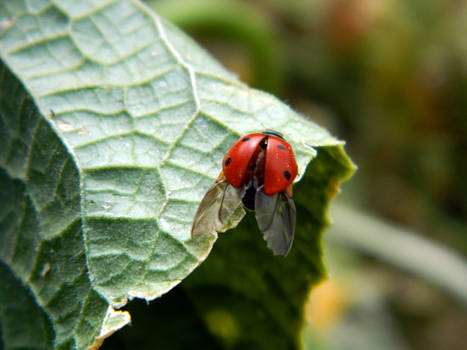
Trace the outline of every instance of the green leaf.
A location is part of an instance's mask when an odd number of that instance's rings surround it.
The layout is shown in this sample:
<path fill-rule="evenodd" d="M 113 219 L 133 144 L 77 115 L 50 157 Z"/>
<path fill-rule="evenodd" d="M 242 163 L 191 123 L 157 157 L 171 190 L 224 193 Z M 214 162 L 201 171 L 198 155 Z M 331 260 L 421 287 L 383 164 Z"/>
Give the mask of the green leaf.
<path fill-rule="evenodd" d="M 0 318 L 3 321 L 4 329 L 0 329 L 2 335 L 9 347 L 20 349 L 47 349 L 51 348 L 52 340 L 51 327 L 45 313 L 36 305 L 34 300 L 27 289 L 11 272 L 4 264 L 0 262 L 0 281 L 2 288 L 0 288 Z M 24 315 L 28 315 L 29 322 L 28 333 L 28 337 L 24 337 Z"/>
<path fill-rule="evenodd" d="M 0 293 L 2 333 L 6 348 L 14 348 L 22 335 L 8 330 L 21 327 L 35 330 L 41 321 L 42 332 L 31 332 L 45 347 L 85 349 L 98 344 L 107 336 L 129 322 L 129 313 L 114 310 L 133 296 L 153 300 L 177 285 L 208 256 L 216 237 L 210 235 L 190 240 L 190 226 L 199 201 L 217 176 L 224 153 L 240 135 L 266 128 L 276 129 L 285 134 L 295 151 L 302 176 L 309 161 L 314 173 L 305 177 L 310 186 L 296 186 L 304 195 L 297 195 L 299 228 L 293 252 L 305 254 L 306 279 L 299 273 L 296 288 L 307 288 L 308 283 L 320 278 L 323 271 L 318 237 L 324 224 L 330 184 L 333 189 L 351 172 L 352 166 L 342 151 L 342 143 L 271 96 L 249 88 L 240 82 L 181 32 L 150 11 L 138 1 L 102 1 L 90 2 L 5 0 L 0 3 L 0 255 L 0 289 L 8 285 L 29 301 L 21 306 L 25 313 L 36 316 L 21 320 L 10 315 L 17 309 L 9 291 Z M 244 254 L 273 259 L 262 250 L 267 248 L 257 242 L 243 250 Z M 234 281 L 241 278 L 242 266 L 232 270 L 227 256 L 221 264 Z M 279 276 L 289 260 L 273 260 L 272 268 Z M 240 230 L 221 238 L 221 245 L 228 244 L 230 238 L 244 240 Z M 312 231 L 306 232 L 307 225 L 314 225 Z M 239 245 L 233 242 L 232 251 Z"/>

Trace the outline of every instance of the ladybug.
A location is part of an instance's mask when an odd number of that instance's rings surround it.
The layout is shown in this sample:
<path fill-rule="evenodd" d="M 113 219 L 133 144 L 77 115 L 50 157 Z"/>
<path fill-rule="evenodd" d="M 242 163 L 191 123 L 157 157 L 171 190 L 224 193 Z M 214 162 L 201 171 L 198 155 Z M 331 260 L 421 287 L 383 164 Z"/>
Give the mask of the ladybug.
<path fill-rule="evenodd" d="M 296 211 L 292 195 L 292 184 L 298 174 L 298 169 L 292 148 L 286 141 L 281 133 L 273 130 L 266 130 L 260 133 L 249 134 L 239 139 L 225 155 L 222 164 L 222 170 L 215 184 L 209 189 L 200 203 L 192 225 L 191 236 L 196 237 L 209 232 L 221 232 L 236 225 L 245 213 L 243 207 L 255 212 L 256 220 L 259 228 L 263 233 L 269 248 L 277 255 L 287 255 L 292 245 L 296 220 Z"/>

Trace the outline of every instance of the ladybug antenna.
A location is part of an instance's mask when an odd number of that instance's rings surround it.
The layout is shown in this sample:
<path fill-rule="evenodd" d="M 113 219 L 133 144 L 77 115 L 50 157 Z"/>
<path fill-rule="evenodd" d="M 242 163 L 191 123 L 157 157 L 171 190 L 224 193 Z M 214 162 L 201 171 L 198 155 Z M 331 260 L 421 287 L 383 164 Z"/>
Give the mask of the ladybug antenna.
<path fill-rule="evenodd" d="M 282 139 L 284 139 L 283 135 L 279 132 L 271 129 L 267 129 L 262 132 L 262 133 L 266 135 L 274 136 L 278 137 Z"/>

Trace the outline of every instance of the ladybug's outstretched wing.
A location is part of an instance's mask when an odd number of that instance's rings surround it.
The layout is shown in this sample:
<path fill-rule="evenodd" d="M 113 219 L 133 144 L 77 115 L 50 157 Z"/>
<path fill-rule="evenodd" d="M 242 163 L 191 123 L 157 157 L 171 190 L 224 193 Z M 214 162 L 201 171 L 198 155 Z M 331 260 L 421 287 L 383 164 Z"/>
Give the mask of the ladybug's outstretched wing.
<path fill-rule="evenodd" d="M 269 248 L 273 251 L 275 255 L 279 255 L 286 256 L 290 250 L 293 242 L 296 219 L 296 210 L 294 202 L 292 198 L 287 191 L 280 192 L 270 196 L 265 194 L 262 187 L 257 190 L 255 198 L 255 204 L 256 220 L 259 228 L 264 234 L 264 238 Z"/>
<path fill-rule="evenodd" d="M 237 225 L 240 220 L 244 216 L 245 212 L 242 206 L 241 198 L 244 190 L 235 188 L 228 183 L 225 178 L 221 178 L 207 191 L 200 204 L 194 217 L 191 232 L 191 238 L 210 233 L 222 232 Z"/>

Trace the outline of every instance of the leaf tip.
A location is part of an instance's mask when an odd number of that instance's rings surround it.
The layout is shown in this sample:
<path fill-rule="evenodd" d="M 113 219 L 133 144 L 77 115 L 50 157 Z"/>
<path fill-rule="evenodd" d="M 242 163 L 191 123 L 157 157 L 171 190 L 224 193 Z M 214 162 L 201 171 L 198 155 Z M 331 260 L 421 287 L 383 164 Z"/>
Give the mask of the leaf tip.
<path fill-rule="evenodd" d="M 96 350 L 103 344 L 104 340 L 115 332 L 131 322 L 131 317 L 128 311 L 119 311 L 115 310 L 112 306 L 109 306 L 107 310 L 101 330 L 98 336 L 90 347 L 88 347 L 88 350 Z"/>

